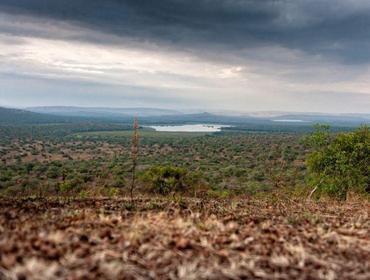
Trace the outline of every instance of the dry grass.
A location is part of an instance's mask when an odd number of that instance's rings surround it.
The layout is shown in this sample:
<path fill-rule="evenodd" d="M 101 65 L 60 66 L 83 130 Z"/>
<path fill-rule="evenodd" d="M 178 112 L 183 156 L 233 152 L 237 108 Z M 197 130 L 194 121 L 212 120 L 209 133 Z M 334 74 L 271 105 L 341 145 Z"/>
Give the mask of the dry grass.
<path fill-rule="evenodd" d="M 289 200 L 283 201 L 253 200 L 241 199 L 224 201 L 185 199 L 143 198 L 136 201 L 134 209 L 127 200 L 89 199 L 83 200 L 53 199 L 37 200 L 3 199 L 0 203 L 0 279 L 189 279 L 370 279 L 370 207 L 367 201 L 355 200 L 341 204 L 330 202 L 315 203 Z"/>

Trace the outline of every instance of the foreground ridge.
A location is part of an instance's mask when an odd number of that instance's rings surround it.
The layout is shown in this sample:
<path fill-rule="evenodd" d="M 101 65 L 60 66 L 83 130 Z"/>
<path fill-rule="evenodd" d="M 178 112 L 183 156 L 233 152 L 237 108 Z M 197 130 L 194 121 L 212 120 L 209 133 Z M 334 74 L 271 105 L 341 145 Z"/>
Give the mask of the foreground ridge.
<path fill-rule="evenodd" d="M 312 203 L 289 200 L 285 201 L 250 200 L 244 199 L 226 200 L 171 199 L 163 198 L 144 198 L 136 200 L 134 209 L 128 199 L 113 200 L 107 199 L 0 199 L 0 278 L 11 279 L 98 279 L 241 279 L 370 279 L 370 267 L 368 259 L 370 249 L 370 237 L 369 205 L 367 201 L 347 202 L 339 205 L 329 202 Z"/>

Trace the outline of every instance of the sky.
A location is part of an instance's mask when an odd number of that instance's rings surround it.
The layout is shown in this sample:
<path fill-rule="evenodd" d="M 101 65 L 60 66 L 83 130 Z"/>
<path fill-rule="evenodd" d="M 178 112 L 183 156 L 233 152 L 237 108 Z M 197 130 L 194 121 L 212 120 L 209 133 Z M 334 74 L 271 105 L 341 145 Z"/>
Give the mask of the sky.
<path fill-rule="evenodd" d="M 258 111 L 324 112 L 329 113 L 370 113 L 370 1 L 364 0 L 126 0 L 0 0 L 0 106 L 17 107 L 40 106 L 154 107 L 180 110 L 229 111 L 251 112 Z"/>

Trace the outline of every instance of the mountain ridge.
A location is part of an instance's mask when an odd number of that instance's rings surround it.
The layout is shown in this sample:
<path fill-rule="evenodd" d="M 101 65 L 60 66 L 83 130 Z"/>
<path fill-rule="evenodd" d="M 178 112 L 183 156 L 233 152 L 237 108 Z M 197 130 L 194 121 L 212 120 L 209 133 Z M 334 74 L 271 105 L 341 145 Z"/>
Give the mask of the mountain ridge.
<path fill-rule="evenodd" d="M 169 115 L 182 114 L 182 112 L 174 110 L 157 108 L 137 107 L 92 107 L 70 106 L 39 106 L 35 107 L 26 107 L 25 109 L 32 112 L 41 113 L 46 113 L 56 115 L 84 116 L 87 117 L 94 116 L 98 116 L 105 117 L 103 116 L 118 117 L 130 117 L 134 115 L 141 116 L 141 117 Z"/>
<path fill-rule="evenodd" d="M 315 123 L 322 123 L 351 125 L 370 124 L 370 114 L 335 114 L 313 113 L 292 113 L 282 112 L 279 114 L 275 111 L 273 116 L 268 116 L 264 111 L 260 115 L 253 113 L 238 115 L 227 115 L 219 113 L 206 112 L 194 113 L 186 113 L 174 110 L 155 108 L 136 107 L 120 108 L 98 107 L 52 106 L 43 106 L 39 107 L 30 107 L 23 109 L 17 109 L 0 107 L 0 123 L 48 123 L 84 121 L 123 122 L 132 122 L 133 117 L 138 116 L 143 123 L 165 123 L 169 124 L 184 123 L 215 123 L 232 124 L 255 123 L 268 123 L 285 122 L 287 126 L 290 123 L 299 123 L 302 125 L 312 125 Z"/>

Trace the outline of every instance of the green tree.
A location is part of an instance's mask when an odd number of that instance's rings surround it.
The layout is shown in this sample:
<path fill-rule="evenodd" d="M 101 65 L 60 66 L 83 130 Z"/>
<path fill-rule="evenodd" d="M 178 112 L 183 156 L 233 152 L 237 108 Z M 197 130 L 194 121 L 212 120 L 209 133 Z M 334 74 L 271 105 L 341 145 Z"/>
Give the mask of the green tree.
<path fill-rule="evenodd" d="M 172 192 L 182 192 L 187 189 L 186 178 L 187 173 L 185 169 L 179 167 L 167 166 L 155 166 L 146 171 L 143 176 L 143 180 L 150 184 L 151 191 L 164 195 L 168 194 Z"/>
<path fill-rule="evenodd" d="M 353 132 L 347 133 L 342 133 L 335 135 L 330 135 L 328 126 L 317 126 L 315 132 L 307 139 L 307 143 L 313 148 L 313 152 L 308 155 L 307 162 L 309 177 L 309 182 L 314 188 L 311 194 L 316 191 L 318 195 L 324 193 L 342 200 L 346 199 L 349 190 L 361 192 L 369 191 L 370 185 L 369 175 L 370 165 L 370 134 L 368 126 L 362 127 Z"/>

